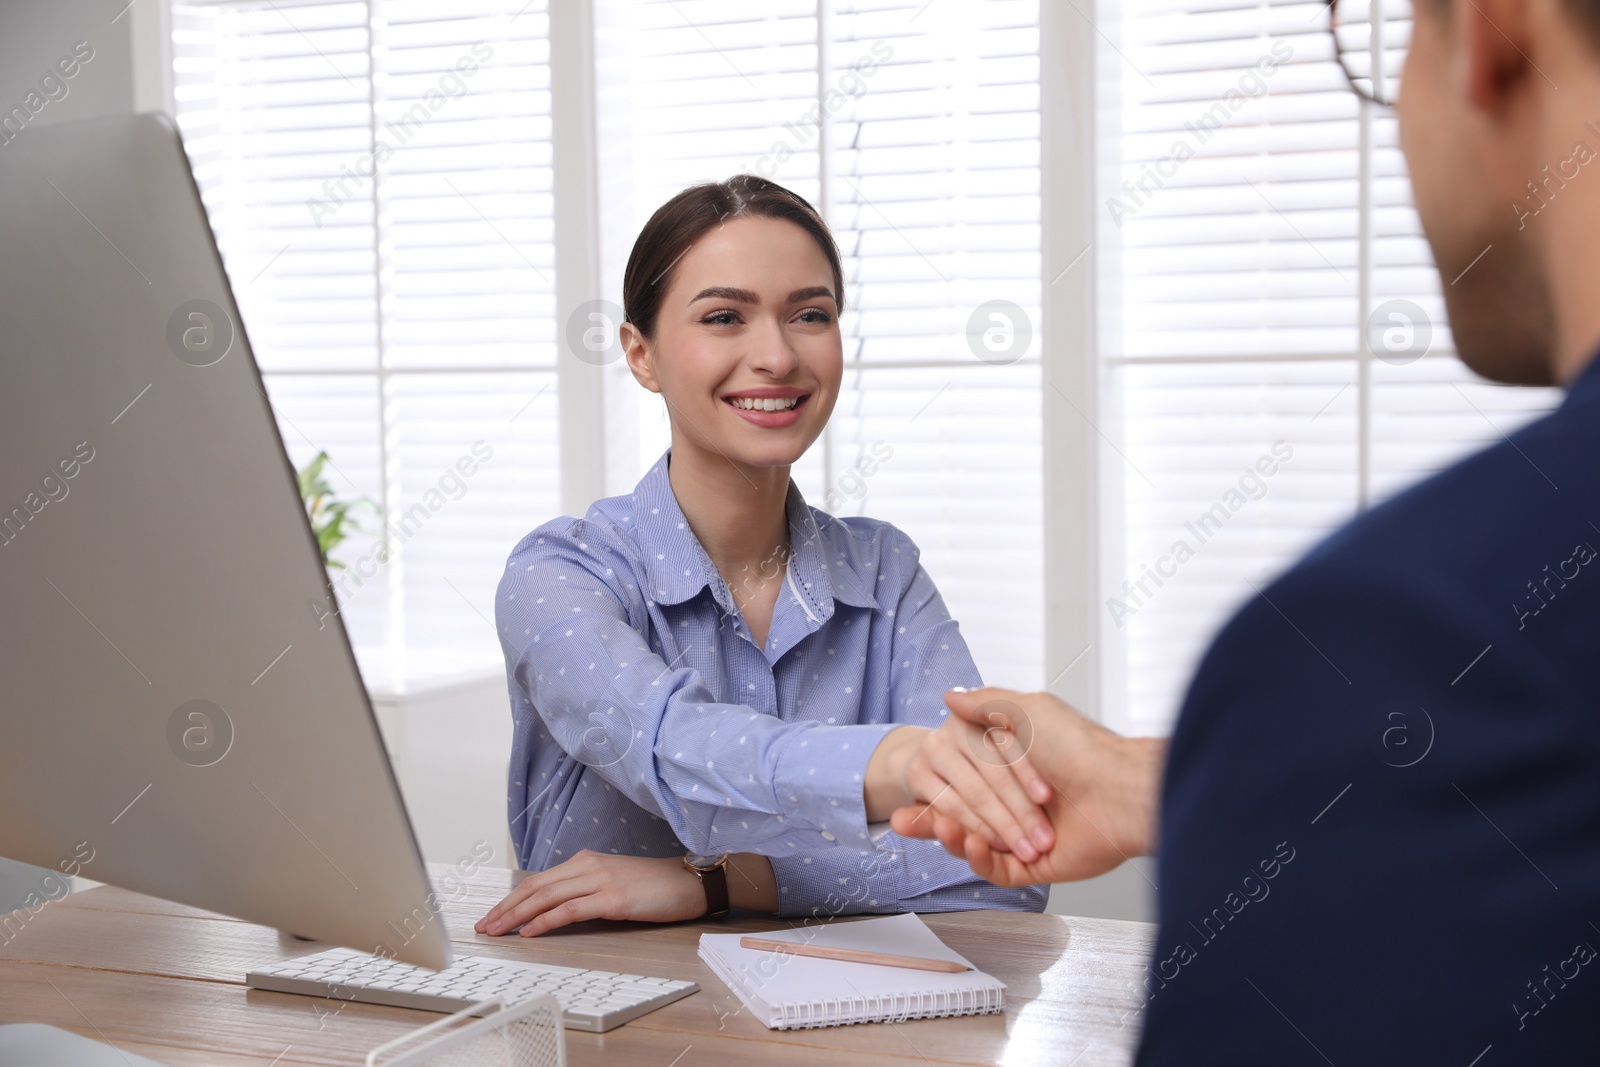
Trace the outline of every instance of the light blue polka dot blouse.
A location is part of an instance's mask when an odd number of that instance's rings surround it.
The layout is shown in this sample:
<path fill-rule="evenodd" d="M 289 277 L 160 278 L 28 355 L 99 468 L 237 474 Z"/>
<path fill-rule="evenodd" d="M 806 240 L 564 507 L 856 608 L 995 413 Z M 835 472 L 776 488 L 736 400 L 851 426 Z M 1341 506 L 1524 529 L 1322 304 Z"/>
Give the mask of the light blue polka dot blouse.
<path fill-rule="evenodd" d="M 515 546 L 497 592 L 496 617 L 507 667 L 514 728 L 508 799 L 512 835 L 522 869 L 546 870 L 584 849 L 644 857 L 755 851 L 771 858 L 785 915 L 1001 908 L 1042 911 L 1047 887 L 1000 888 L 983 881 L 936 844 L 887 835 L 874 844 L 868 836 L 862 797 L 863 770 L 876 744 L 898 724 L 938 725 L 947 714 L 942 694 L 954 685 L 979 686 L 982 680 L 911 539 L 889 523 L 862 517 L 836 518 L 807 505 L 791 480 L 787 500 L 791 553 L 764 647 L 753 640 L 728 587 L 683 517 L 668 480 L 669 449 L 629 494 L 597 501 L 582 520 L 567 515 L 540 526 Z"/>

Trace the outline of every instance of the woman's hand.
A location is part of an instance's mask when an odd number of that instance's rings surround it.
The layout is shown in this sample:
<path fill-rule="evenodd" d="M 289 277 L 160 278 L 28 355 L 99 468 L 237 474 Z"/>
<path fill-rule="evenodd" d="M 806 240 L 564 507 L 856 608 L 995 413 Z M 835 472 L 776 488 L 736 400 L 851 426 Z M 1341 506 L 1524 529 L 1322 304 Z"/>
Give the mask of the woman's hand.
<path fill-rule="evenodd" d="M 886 817 L 895 809 L 919 803 L 988 842 L 994 851 L 1013 852 L 1025 862 L 1032 863 L 1055 844 L 1055 834 L 1041 805 L 1050 798 L 1050 786 L 1027 760 L 1025 740 L 995 724 L 978 724 L 952 714 L 937 728 L 903 727 L 888 734 L 868 764 L 866 802 L 869 822 Z M 919 836 L 933 836 L 931 825 Z"/>
<path fill-rule="evenodd" d="M 977 875 L 997 884 L 1012 886 L 1090 878 L 1112 869 L 1131 856 L 1151 854 L 1155 850 L 1160 782 L 1167 744 L 1159 739 L 1121 737 L 1087 718 L 1053 695 L 988 688 L 973 692 L 946 694 L 953 715 L 971 723 L 1009 730 L 1025 744 L 1032 764 L 1042 769 L 1053 792 L 1045 806 L 1057 842 L 1036 858 L 996 852 L 987 836 L 974 834 L 963 824 L 920 803 L 893 814 L 893 829 L 907 837 L 937 837 L 949 852 L 967 860 Z"/>
<path fill-rule="evenodd" d="M 670 922 L 701 918 L 707 911 L 706 896 L 699 877 L 685 868 L 679 858 L 662 859 L 606 854 L 583 850 L 557 866 L 526 878 L 474 926 L 477 932 L 492 935 L 508 933 L 520 926 L 522 937 L 537 936 L 567 924 L 594 919 Z"/>

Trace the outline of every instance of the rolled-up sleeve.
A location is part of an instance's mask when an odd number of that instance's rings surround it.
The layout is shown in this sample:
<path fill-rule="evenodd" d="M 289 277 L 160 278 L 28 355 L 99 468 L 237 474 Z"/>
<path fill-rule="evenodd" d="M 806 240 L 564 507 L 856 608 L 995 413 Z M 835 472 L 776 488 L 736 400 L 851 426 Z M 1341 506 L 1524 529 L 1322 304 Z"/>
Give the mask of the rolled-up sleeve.
<path fill-rule="evenodd" d="M 942 912 L 983 908 L 1037 912 L 1044 910 L 1049 886 L 999 887 L 976 876 L 966 864 L 945 852 L 938 842 L 904 838 L 890 832 L 865 849 L 834 848 L 770 856 L 779 890 L 779 915 L 784 917 L 871 913 Z"/>

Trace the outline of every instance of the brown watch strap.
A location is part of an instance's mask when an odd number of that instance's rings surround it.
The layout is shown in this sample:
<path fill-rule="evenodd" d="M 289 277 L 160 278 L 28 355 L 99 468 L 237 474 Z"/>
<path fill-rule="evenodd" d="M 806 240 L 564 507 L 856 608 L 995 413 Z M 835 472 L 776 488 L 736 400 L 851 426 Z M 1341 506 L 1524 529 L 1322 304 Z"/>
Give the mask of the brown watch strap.
<path fill-rule="evenodd" d="M 730 909 L 730 900 L 725 863 L 709 871 L 703 871 L 700 875 L 707 899 L 707 918 L 720 918 L 728 914 Z"/>
<path fill-rule="evenodd" d="M 698 875 L 707 900 L 706 918 L 722 918 L 730 912 L 730 899 L 726 869 L 727 861 L 725 857 L 712 866 L 704 867 L 697 866 L 686 857 L 683 861 L 685 867 Z"/>

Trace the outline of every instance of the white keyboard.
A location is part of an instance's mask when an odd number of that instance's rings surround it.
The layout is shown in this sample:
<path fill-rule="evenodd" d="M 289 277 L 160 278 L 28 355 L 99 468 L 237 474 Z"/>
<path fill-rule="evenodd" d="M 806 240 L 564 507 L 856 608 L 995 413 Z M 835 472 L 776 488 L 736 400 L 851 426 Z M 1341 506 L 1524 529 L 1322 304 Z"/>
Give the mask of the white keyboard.
<path fill-rule="evenodd" d="M 554 996 L 562 1008 L 564 1028 L 592 1032 L 606 1032 L 699 990 L 695 982 L 481 957 L 460 957 L 444 971 L 435 971 L 342 948 L 335 948 L 249 971 L 245 985 L 259 989 L 441 1012 L 454 1012 L 496 995 L 507 1003 L 547 993 Z"/>

